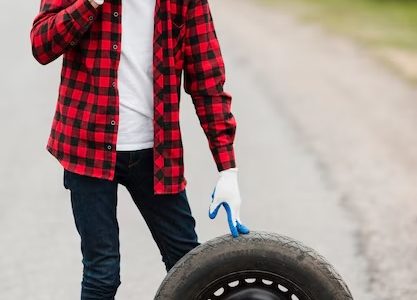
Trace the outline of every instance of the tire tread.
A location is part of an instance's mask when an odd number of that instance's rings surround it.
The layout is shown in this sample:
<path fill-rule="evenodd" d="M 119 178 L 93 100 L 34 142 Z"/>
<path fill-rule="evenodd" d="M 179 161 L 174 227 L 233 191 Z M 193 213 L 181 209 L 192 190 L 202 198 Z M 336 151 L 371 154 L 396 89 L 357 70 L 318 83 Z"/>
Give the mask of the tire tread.
<path fill-rule="evenodd" d="M 196 256 L 204 256 L 209 252 L 231 242 L 248 243 L 260 242 L 269 243 L 274 242 L 287 249 L 291 252 L 299 255 L 306 256 L 312 262 L 319 272 L 325 276 L 328 280 L 332 282 L 332 286 L 336 287 L 334 292 L 338 300 L 349 300 L 353 299 L 348 287 L 339 274 L 327 260 L 313 249 L 287 236 L 265 231 L 253 231 L 248 234 L 239 236 L 238 238 L 234 238 L 229 234 L 217 237 L 208 241 L 193 249 L 178 261 L 170 270 L 160 286 L 155 297 L 156 300 L 167 300 L 166 296 L 163 291 L 165 286 L 168 285 L 170 280 L 174 280 L 181 273 L 182 269 L 186 267 L 186 263 L 191 260 Z"/>

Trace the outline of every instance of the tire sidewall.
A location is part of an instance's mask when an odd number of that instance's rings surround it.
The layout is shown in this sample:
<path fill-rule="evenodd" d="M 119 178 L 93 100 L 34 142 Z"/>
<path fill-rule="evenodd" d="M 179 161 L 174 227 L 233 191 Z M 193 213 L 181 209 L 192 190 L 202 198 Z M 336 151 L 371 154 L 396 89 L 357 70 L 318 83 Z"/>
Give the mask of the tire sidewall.
<path fill-rule="evenodd" d="M 276 235 L 272 235 L 267 238 L 265 233 L 254 233 L 249 236 L 244 236 L 234 239 L 225 237 L 213 243 L 203 244 L 193 250 L 181 260 L 177 264 L 166 277 L 159 290 L 156 299 L 193 299 L 212 282 L 230 273 L 251 270 L 256 270 L 274 273 L 298 286 L 311 300 L 329 300 L 352 299 L 345 285 L 325 259 L 312 250 L 289 238 Z"/>

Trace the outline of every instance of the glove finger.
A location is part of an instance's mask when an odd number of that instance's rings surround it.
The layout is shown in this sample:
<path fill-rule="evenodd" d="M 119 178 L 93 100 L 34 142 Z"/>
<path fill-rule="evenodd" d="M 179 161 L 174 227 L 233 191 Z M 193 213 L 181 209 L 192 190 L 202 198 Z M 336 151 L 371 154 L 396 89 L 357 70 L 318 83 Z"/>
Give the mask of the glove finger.
<path fill-rule="evenodd" d="M 213 200 L 215 196 L 216 186 L 213 190 L 211 197 L 212 199 Z"/>
<path fill-rule="evenodd" d="M 240 208 L 238 208 L 236 215 L 236 225 L 238 232 L 244 234 L 248 234 L 250 232 L 249 228 L 242 223 L 240 217 Z"/>
<path fill-rule="evenodd" d="M 214 219 L 217 215 L 218 211 L 221 206 L 222 203 L 218 203 L 213 201 L 210 205 L 209 210 L 209 215 L 210 219 Z"/>
<path fill-rule="evenodd" d="M 237 220 L 237 225 L 236 227 L 238 232 L 244 234 L 248 234 L 250 231 L 248 227 L 238 221 Z"/>
<path fill-rule="evenodd" d="M 235 213 L 230 207 L 228 203 L 223 202 L 223 205 L 225 209 L 227 214 L 227 218 L 229 226 L 229 228 L 233 237 L 238 237 L 239 234 L 236 225 L 236 220 Z"/>
<path fill-rule="evenodd" d="M 211 202 L 209 208 L 209 217 L 212 219 L 216 217 L 217 213 L 221 203 L 217 203 L 219 202 L 217 198 L 216 200 L 215 194 L 216 188 L 214 188 L 214 189 L 211 196 Z"/>

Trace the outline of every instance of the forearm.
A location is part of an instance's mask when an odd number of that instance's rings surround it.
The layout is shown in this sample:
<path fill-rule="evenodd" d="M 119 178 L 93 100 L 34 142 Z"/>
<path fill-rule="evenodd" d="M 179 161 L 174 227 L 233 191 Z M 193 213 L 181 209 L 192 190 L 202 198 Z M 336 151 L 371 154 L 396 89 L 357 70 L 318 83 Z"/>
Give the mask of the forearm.
<path fill-rule="evenodd" d="M 39 63 L 44 64 L 50 63 L 61 55 L 71 46 L 75 45 L 82 36 L 90 27 L 94 21 L 97 14 L 97 10 L 89 0 L 77 0 L 68 6 L 61 5 L 66 1 L 50 0 L 42 0 L 41 6 L 41 10 L 34 20 L 30 34 L 33 55 Z"/>
<path fill-rule="evenodd" d="M 194 96 L 193 100 L 200 122 L 208 141 L 209 146 L 217 167 L 218 171 L 224 170 L 230 168 L 236 167 L 236 163 L 234 149 L 234 141 L 237 124 L 233 114 L 230 110 L 231 96 L 223 91 L 222 93 L 205 97 Z"/>
<path fill-rule="evenodd" d="M 184 91 L 191 95 L 200 123 L 208 139 L 209 145 L 219 171 L 236 166 L 233 145 L 236 127 L 236 122 L 231 110 L 231 106 L 232 96 L 224 90 L 225 77 L 225 66 L 216 33 L 208 1 L 206 0 L 191 1 L 188 13 L 186 37 L 184 51 L 185 62 L 184 63 Z M 201 24 L 197 28 L 195 24 Z"/>

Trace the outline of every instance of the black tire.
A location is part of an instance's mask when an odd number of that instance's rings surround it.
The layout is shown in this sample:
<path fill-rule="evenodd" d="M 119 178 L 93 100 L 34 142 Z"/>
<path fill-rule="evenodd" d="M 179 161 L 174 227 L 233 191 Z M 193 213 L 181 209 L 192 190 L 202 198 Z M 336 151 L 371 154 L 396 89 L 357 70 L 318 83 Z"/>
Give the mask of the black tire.
<path fill-rule="evenodd" d="M 320 255 L 313 250 L 288 237 L 266 232 L 251 232 L 251 233 L 234 238 L 229 234 L 211 240 L 193 249 L 186 255 L 170 270 L 160 286 L 155 297 L 156 300 L 233 300 L 231 299 L 254 300 L 345 300 L 353 298 L 347 286 L 330 264 Z"/>

